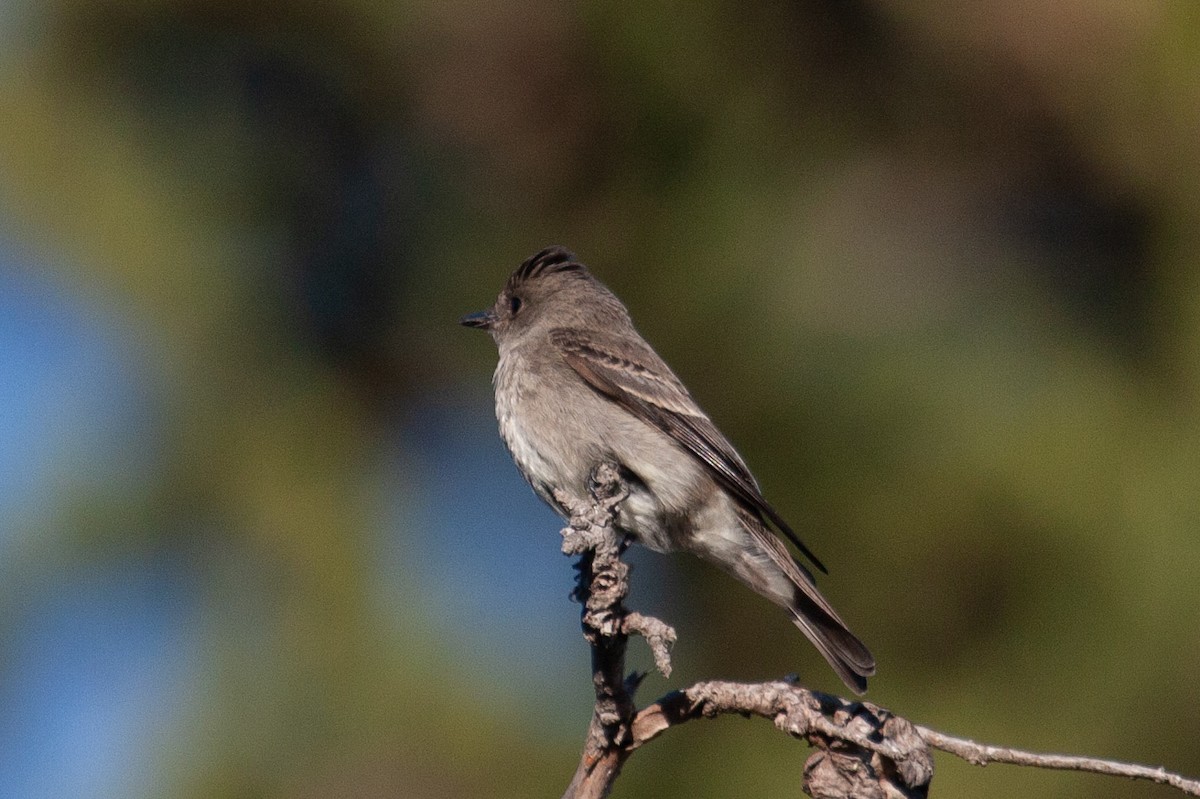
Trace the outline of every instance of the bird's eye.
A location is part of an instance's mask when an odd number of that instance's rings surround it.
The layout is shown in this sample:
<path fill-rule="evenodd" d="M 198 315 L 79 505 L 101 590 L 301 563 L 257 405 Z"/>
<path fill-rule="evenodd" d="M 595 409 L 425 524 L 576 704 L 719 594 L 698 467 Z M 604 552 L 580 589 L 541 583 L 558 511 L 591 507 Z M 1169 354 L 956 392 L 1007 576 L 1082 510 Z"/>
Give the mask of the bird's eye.
<path fill-rule="evenodd" d="M 514 316 L 519 313 L 523 306 L 523 302 L 520 297 L 514 296 L 510 298 L 510 312 Z"/>

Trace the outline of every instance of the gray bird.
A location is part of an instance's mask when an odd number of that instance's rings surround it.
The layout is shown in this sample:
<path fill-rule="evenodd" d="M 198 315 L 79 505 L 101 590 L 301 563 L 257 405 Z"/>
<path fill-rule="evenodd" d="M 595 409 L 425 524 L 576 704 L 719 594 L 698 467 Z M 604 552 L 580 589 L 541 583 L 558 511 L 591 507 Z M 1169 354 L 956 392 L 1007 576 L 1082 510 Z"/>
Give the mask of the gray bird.
<path fill-rule="evenodd" d="M 657 552 L 688 551 L 710 561 L 789 612 L 792 619 L 851 689 L 862 694 L 875 668 L 874 658 L 819 592 L 809 571 L 792 557 L 784 543 L 767 527 L 768 522 L 783 534 L 822 572 L 826 570 L 767 501 L 743 460 L 661 358 L 637 332 L 625 306 L 566 249 L 552 246 L 527 259 L 509 278 L 492 309 L 463 317 L 461 324 L 490 331 L 500 355 L 493 379 L 500 433 L 519 470 L 540 497 L 565 518 L 566 512 L 553 497 L 556 489 L 575 499 L 587 499 L 590 472 L 602 461 L 616 462 L 630 492 L 619 508 L 616 526 L 636 541 Z"/>

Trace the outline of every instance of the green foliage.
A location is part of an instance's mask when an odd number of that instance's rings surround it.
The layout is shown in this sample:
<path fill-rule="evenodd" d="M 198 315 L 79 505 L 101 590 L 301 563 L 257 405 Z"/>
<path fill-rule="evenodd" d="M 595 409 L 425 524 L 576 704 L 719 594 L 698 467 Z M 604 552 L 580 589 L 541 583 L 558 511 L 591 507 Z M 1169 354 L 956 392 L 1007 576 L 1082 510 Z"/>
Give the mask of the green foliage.
<path fill-rule="evenodd" d="M 19 567 L 50 572 L 69 562 L 97 567 L 136 548 L 186 548 L 202 576 L 200 675 L 170 741 L 147 741 L 161 796 L 554 796 L 571 774 L 590 710 L 586 671 L 564 676 L 579 701 L 552 712 L 527 706 L 529 691 L 496 679 L 486 651 L 466 664 L 414 575 L 378 573 L 375 554 L 400 496 L 402 548 L 425 547 L 420 473 L 385 469 L 397 422 L 431 400 L 451 406 L 486 383 L 492 352 L 451 321 L 489 302 L 510 268 L 552 240 L 572 246 L 628 303 L 638 323 L 745 454 L 773 500 L 832 569 L 821 585 L 880 660 L 870 698 L 920 722 L 985 741 L 1138 760 L 1200 774 L 1196 751 L 1200 520 L 1200 293 L 1195 266 L 1200 158 L 1195 139 L 1196 28 L 1189 18 L 1121 4 L 978 11 L 938 4 L 770 3 L 751 15 L 732 2 L 583 4 L 183 3 L 54 2 L 28 8 L 27 44 L 0 61 L 0 206 L 13 236 L 57 268 L 52 281 L 120 316 L 164 416 L 156 432 L 154 477 L 133 488 L 69 463 Z M 783 618 L 700 563 L 648 565 L 673 586 L 663 614 L 681 629 L 678 679 L 801 677 L 831 690 L 836 683 Z M 796 795 L 805 752 L 764 725 L 728 720 L 677 730 L 632 759 L 618 796 Z M 946 796 L 1166 796 L 1152 787 L 998 768 L 981 771 L 940 760 L 935 786 Z M 21 599 L 0 587 L 1 625 Z M 380 607 L 381 579 L 404 607 Z M 581 659 L 583 640 L 567 638 L 559 648 Z M 532 530 L 554 549 L 554 529 Z"/>

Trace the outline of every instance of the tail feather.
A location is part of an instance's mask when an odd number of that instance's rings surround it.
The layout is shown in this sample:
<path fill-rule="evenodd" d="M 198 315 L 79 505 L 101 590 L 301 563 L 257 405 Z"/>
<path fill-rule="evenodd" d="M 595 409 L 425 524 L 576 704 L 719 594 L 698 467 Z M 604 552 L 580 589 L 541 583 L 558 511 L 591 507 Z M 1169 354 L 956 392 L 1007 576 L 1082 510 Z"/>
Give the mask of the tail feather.
<path fill-rule="evenodd" d="M 761 594 L 784 607 L 791 613 L 793 621 L 820 652 L 843 681 L 850 689 L 860 694 L 866 691 L 868 677 L 875 673 L 875 660 L 865 645 L 852 633 L 817 587 L 810 573 L 792 557 L 781 540 L 768 531 L 761 519 L 744 509 L 739 509 L 739 520 L 753 547 L 740 558 L 730 560 L 700 549 L 700 554 L 709 557 Z"/>
<path fill-rule="evenodd" d="M 842 680 L 849 688 L 859 694 L 865 693 L 867 686 L 867 678 L 875 673 L 875 660 L 865 645 L 836 616 L 832 616 L 811 601 L 803 590 L 798 590 L 795 604 L 790 609 L 793 621 L 819 651 Z"/>
<path fill-rule="evenodd" d="M 791 611 L 793 621 L 829 663 L 844 683 L 855 693 L 866 692 L 866 678 L 875 673 L 875 658 L 866 646 L 850 629 L 821 593 L 809 572 L 793 558 L 782 541 L 770 533 L 760 519 L 743 510 L 739 518 L 757 552 L 766 557 L 766 564 L 753 558 L 745 559 L 742 564 L 743 573 L 736 567 L 725 566 L 758 592 Z M 791 591 L 774 589 L 774 581 L 762 577 L 764 571 L 769 571 L 767 564 L 773 564 L 791 584 Z M 745 567 L 749 563 L 756 563 L 756 567 Z"/>

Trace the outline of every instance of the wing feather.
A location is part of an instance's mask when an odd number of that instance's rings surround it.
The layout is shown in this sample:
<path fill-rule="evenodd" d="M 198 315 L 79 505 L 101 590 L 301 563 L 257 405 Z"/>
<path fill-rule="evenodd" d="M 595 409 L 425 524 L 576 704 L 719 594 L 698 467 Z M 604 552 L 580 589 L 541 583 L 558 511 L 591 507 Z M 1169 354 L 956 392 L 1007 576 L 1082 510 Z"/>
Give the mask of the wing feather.
<path fill-rule="evenodd" d="M 707 466 L 721 485 L 744 506 L 765 517 L 781 532 L 822 572 L 828 571 L 763 496 L 755 479 L 732 445 L 699 407 L 683 385 L 656 353 L 645 342 L 621 340 L 621 353 L 601 336 L 563 327 L 552 331 L 551 338 L 566 362 L 595 390 L 614 401 L 639 418 L 666 433 Z"/>

